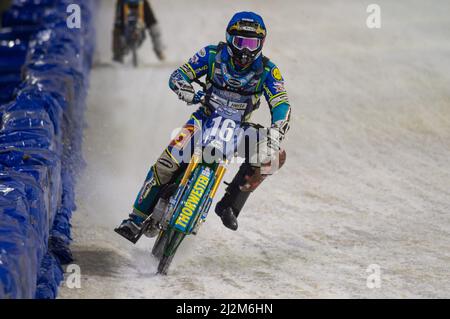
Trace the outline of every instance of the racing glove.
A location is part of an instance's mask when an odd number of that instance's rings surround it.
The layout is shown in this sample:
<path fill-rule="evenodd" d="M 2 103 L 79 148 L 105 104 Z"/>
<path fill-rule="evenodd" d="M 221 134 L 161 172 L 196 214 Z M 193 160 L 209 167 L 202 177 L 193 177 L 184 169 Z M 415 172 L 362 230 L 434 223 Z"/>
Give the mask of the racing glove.
<path fill-rule="evenodd" d="M 192 104 L 194 100 L 195 96 L 195 92 L 194 87 L 190 84 L 184 81 L 181 81 L 176 83 L 176 87 L 177 91 L 176 92 L 180 100 L 182 100 L 189 104 Z"/>
<path fill-rule="evenodd" d="M 281 120 L 272 124 L 271 129 L 271 130 L 275 130 L 278 131 L 279 142 L 281 143 L 284 139 L 286 135 L 290 128 L 289 121 L 287 120 Z"/>
<path fill-rule="evenodd" d="M 266 142 L 267 144 L 267 150 L 268 148 L 270 154 L 276 154 L 274 153 L 280 152 L 279 151 L 281 147 L 281 142 L 283 138 L 281 133 L 280 132 L 277 128 L 272 126 L 267 132 L 267 138 Z"/>

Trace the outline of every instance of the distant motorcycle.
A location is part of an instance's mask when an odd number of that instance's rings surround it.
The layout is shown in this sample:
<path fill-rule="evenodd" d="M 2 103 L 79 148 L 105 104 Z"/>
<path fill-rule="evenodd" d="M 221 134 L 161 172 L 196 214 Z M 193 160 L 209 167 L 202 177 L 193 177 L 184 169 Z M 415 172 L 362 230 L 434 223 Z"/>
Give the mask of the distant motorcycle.
<path fill-rule="evenodd" d="M 145 30 L 144 13 L 144 0 L 124 0 L 124 31 L 122 37 L 122 41 L 124 45 L 124 53 L 125 55 L 131 52 L 132 56 L 132 62 L 134 67 L 138 67 L 138 60 L 137 51 L 142 44 L 145 40 L 146 36 Z"/>
<path fill-rule="evenodd" d="M 207 104 L 202 101 L 195 101 L 201 103 L 210 110 L 211 115 L 206 122 L 202 123 L 201 138 L 194 138 L 194 153 L 185 171 L 180 174 L 174 183 L 167 185 L 162 189 L 157 203 L 152 213 L 144 222 L 141 232 L 131 241 L 136 242 L 144 233 L 150 237 L 157 235 L 156 241 L 152 250 L 152 254 L 159 259 L 158 273 L 166 275 L 177 250 L 187 235 L 196 234 L 201 226 L 205 221 L 216 193 L 226 171 L 227 164 L 234 155 L 236 148 L 239 144 L 242 136 L 241 127 L 244 113 L 226 105 L 221 105 L 220 101 L 214 101 L 210 100 Z M 214 160 L 206 161 L 202 160 L 207 156 Z"/>

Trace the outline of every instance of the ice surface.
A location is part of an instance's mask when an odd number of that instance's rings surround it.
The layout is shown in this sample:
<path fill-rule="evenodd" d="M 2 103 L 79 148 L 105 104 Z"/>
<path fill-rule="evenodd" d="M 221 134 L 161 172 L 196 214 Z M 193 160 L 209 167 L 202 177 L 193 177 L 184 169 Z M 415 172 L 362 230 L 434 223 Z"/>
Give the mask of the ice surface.
<path fill-rule="evenodd" d="M 381 7 L 382 28 L 375 30 L 366 28 L 366 1 L 292 1 L 152 0 L 168 46 L 168 62 L 157 63 L 148 41 L 140 53 L 145 65 L 134 71 L 130 63 L 123 67 L 109 65 L 113 1 L 105 0 L 98 20 L 99 50 L 97 68 L 93 70 L 85 134 L 84 151 L 88 165 L 78 185 L 78 210 L 74 215 L 74 253 L 82 273 L 82 289 L 61 288 L 60 298 L 271 298 L 354 297 L 359 298 L 450 297 L 450 26 L 448 1 L 376 1 Z M 228 17 L 239 10 L 254 10 L 262 14 L 269 29 L 265 52 L 280 68 L 285 78 L 293 110 L 292 128 L 285 144 L 288 154 L 287 164 L 279 173 L 268 180 L 253 194 L 241 216 L 239 232 L 229 232 L 212 212 L 196 238 L 189 240 L 176 257 L 169 277 L 155 276 L 156 262 L 148 254 L 153 241 L 145 239 L 135 248 L 112 231 L 129 212 L 135 196 L 149 168 L 167 144 L 173 129 L 183 124 L 193 109 L 180 102 L 167 86 L 169 74 L 202 47 L 223 40 Z M 381 266 L 381 288 L 367 288 L 367 269 L 372 263 Z M 267 106 L 263 103 L 256 119 L 265 125 L 269 121 Z"/>

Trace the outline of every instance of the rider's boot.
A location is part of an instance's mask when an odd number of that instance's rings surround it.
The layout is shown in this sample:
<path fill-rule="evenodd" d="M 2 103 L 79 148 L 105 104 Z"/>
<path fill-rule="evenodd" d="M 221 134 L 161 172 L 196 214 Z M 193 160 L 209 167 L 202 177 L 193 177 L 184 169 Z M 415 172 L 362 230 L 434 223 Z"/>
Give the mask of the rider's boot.
<path fill-rule="evenodd" d="M 254 168 L 245 162 L 240 168 L 237 174 L 227 188 L 224 196 L 217 204 L 215 210 L 216 214 L 220 217 L 224 225 L 231 230 L 237 230 L 238 226 L 237 218 L 245 203 L 254 189 L 249 189 L 245 188 L 249 177 L 254 176 L 257 169 Z"/>
<path fill-rule="evenodd" d="M 155 53 L 159 60 L 163 61 L 165 59 L 165 55 L 164 53 L 165 47 L 162 40 L 161 30 L 160 29 L 159 24 L 155 23 L 149 27 L 149 33 L 153 43 L 153 49 Z"/>
<path fill-rule="evenodd" d="M 152 167 L 148 174 L 143 186 L 138 195 L 134 204 L 133 210 L 128 219 L 123 220 L 121 224 L 114 230 L 127 239 L 134 243 L 137 241 L 142 233 L 143 222 L 149 217 L 153 208 L 156 203 L 161 186 L 154 174 L 154 167 Z"/>
<path fill-rule="evenodd" d="M 221 203 L 218 203 L 215 210 L 216 214 L 221 218 L 222 222 L 225 226 L 226 227 L 234 231 L 238 230 L 238 224 L 236 215 L 232 207 L 228 207 L 224 205 L 223 206 L 219 205 Z"/>
<path fill-rule="evenodd" d="M 114 230 L 120 235 L 134 243 L 138 240 L 141 233 L 143 223 L 145 219 L 141 216 L 137 214 L 133 213 L 136 211 L 132 210 L 134 211 L 129 215 L 129 218 L 122 221 L 122 223 Z"/>

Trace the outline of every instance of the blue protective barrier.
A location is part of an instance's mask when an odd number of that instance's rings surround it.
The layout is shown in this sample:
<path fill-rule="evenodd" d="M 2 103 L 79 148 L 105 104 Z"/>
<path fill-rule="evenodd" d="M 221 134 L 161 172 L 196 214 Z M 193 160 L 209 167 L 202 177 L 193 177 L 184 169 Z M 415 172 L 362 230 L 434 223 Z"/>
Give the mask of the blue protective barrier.
<path fill-rule="evenodd" d="M 0 271 L 0 298 L 56 298 L 58 285 L 64 277 L 61 265 L 72 261 L 69 245 L 71 240 L 70 231 L 70 218 L 74 208 L 74 187 L 77 170 L 83 165 L 81 149 L 84 109 L 95 42 L 93 17 L 97 4 L 96 0 L 16 0 L 11 8 L 3 16 L 3 27 L 0 31 Z M 67 8 L 71 3 L 81 6 L 82 24 L 81 29 L 69 29 L 66 24 Z"/>

